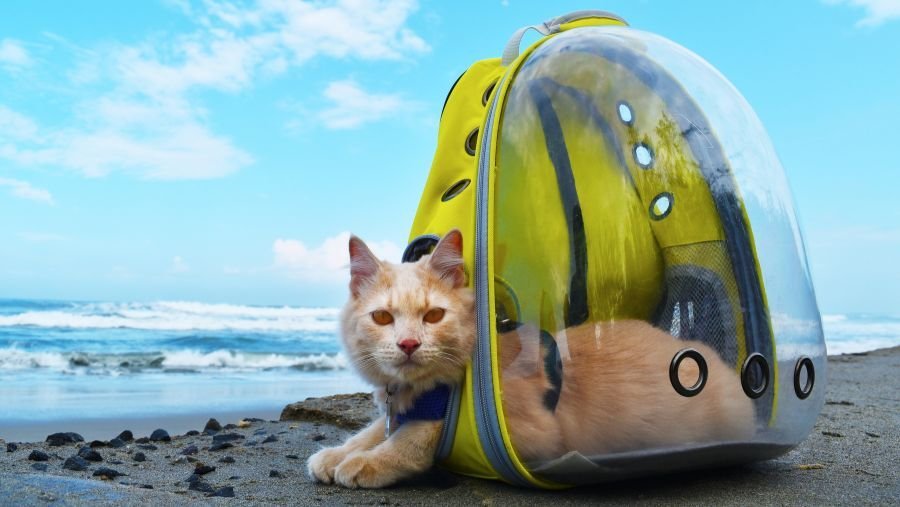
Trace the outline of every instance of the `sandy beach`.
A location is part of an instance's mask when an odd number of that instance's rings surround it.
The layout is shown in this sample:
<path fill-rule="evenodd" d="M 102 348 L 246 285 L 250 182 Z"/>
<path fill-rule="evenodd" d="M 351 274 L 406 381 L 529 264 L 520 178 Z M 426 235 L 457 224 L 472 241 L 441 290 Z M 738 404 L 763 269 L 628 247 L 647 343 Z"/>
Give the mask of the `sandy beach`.
<path fill-rule="evenodd" d="M 466 478 L 439 470 L 387 490 L 355 491 L 312 483 L 305 475 L 305 459 L 323 445 L 335 445 L 371 417 L 372 410 L 365 396 L 355 395 L 306 400 L 285 411 L 280 420 L 237 416 L 232 420 L 220 419 L 221 429 L 206 431 L 202 421 L 187 435 L 181 431 L 187 421 L 102 421 L 85 441 L 52 446 L 42 439 L 29 443 L 6 440 L 0 446 L 0 503 L 13 505 L 53 503 L 57 505 L 219 504 L 238 501 L 243 505 L 285 504 L 298 505 L 342 504 L 385 505 L 432 504 L 467 505 L 513 505 L 517 504 L 576 505 L 591 503 L 758 505 L 895 505 L 900 497 L 900 376 L 900 347 L 857 354 L 830 356 L 826 404 L 811 435 L 795 449 L 778 459 L 732 468 L 641 479 L 626 482 L 554 492 L 519 489 L 495 482 Z M 171 440 L 148 439 L 151 433 L 132 428 L 165 428 Z M 132 430 L 134 440 L 125 441 L 121 431 Z M 109 442 L 119 435 L 123 441 Z"/>

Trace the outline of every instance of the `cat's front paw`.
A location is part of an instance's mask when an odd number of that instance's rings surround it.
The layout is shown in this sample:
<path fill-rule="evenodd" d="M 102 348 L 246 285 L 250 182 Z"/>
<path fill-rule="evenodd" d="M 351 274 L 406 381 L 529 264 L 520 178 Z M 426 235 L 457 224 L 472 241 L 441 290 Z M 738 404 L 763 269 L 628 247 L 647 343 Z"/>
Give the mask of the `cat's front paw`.
<path fill-rule="evenodd" d="M 336 468 L 346 456 L 347 452 L 341 447 L 330 447 L 321 450 L 310 457 L 307 463 L 308 473 L 310 478 L 326 484 L 332 483 L 334 478 Z"/>
<path fill-rule="evenodd" d="M 334 472 L 334 482 L 349 488 L 382 488 L 395 483 L 398 479 L 396 471 L 374 461 L 370 453 L 362 452 L 350 455 L 338 465 Z"/>

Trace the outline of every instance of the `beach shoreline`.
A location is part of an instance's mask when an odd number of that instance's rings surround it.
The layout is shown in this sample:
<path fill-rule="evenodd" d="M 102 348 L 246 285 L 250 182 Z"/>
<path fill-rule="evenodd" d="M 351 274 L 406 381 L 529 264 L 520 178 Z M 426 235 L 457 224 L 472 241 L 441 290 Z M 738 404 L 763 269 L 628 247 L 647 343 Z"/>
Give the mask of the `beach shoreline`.
<path fill-rule="evenodd" d="M 780 458 L 733 468 L 649 478 L 558 492 L 518 489 L 496 482 L 467 478 L 438 470 L 387 490 L 355 491 L 312 483 L 306 476 L 305 459 L 323 445 L 337 445 L 353 431 L 347 427 L 364 423 L 372 411 L 365 396 L 339 396 L 301 402 L 303 421 L 273 421 L 270 415 L 221 430 L 232 445 L 215 451 L 215 434 L 184 435 L 172 418 L 147 419 L 145 427 L 164 428 L 170 432 L 171 442 L 131 443 L 116 449 L 97 443 L 103 462 L 90 462 L 86 471 L 65 470 L 64 462 L 88 442 L 52 447 L 42 441 L 19 443 L 8 439 L 0 444 L 0 496 L 17 505 L 59 500 L 62 504 L 129 505 L 152 503 L 178 504 L 227 502 L 230 498 L 210 497 L 210 493 L 232 494 L 244 504 L 287 504 L 304 505 L 335 504 L 531 504 L 576 505 L 586 503 L 667 503 L 732 505 L 761 504 L 891 504 L 900 496 L 900 404 L 900 347 L 885 349 L 829 357 L 826 403 L 810 436 L 797 447 Z M 102 439 L 111 439 L 124 428 L 115 425 L 137 421 L 103 421 Z M 99 480 L 92 475 L 102 466 L 127 474 L 112 480 Z M 217 469 L 200 477 L 200 487 L 187 482 L 200 463 Z M 35 450 L 47 453 L 48 460 L 40 463 L 27 458 Z M 189 419 L 195 431 L 202 431 L 205 417 Z M 233 419 L 219 418 L 222 424 L 253 416 L 242 412 Z M 349 422 L 340 427 L 330 423 L 336 415 Z M 134 461 L 138 452 L 144 453 L 144 461 Z M 132 429 L 136 438 L 148 434 Z M 59 431 L 76 431 L 59 425 Z M 15 450 L 2 449 L 12 442 Z"/>

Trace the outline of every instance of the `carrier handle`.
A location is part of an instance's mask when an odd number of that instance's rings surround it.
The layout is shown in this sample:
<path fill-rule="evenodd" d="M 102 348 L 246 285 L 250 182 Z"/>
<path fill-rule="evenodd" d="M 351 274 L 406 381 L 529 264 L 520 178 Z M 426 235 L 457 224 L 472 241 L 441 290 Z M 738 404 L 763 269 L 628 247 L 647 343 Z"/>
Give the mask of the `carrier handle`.
<path fill-rule="evenodd" d="M 617 15 L 607 11 L 597 10 L 580 10 L 560 16 L 539 24 L 522 27 L 513 34 L 507 43 L 502 54 L 501 66 L 507 66 L 513 62 L 519 55 L 521 41 L 526 33 L 530 30 L 535 30 L 543 36 L 546 36 L 560 32 L 565 24 L 589 18 L 598 18 L 612 20 L 627 26 L 627 21 Z"/>

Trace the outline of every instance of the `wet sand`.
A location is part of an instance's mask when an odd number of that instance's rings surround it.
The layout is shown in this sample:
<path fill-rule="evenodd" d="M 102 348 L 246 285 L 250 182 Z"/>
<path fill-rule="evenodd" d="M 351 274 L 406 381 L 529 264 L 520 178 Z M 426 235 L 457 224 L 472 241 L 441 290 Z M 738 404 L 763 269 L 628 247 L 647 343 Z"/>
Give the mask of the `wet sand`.
<path fill-rule="evenodd" d="M 829 374 L 825 406 L 811 435 L 798 447 L 780 458 L 746 466 L 642 479 L 557 492 L 519 489 L 496 482 L 465 478 L 439 470 L 386 490 L 354 491 L 312 483 L 305 475 L 305 459 L 323 445 L 336 445 L 372 413 L 365 397 L 339 397 L 302 403 L 304 421 L 247 420 L 240 427 L 224 428 L 217 433 L 232 446 L 214 450 L 215 435 L 176 435 L 161 419 L 145 426 L 170 429 L 172 442 L 128 443 L 122 448 L 95 447 L 103 462 L 88 462 L 87 471 L 73 471 L 63 468 L 64 462 L 88 442 L 52 447 L 43 442 L 17 443 L 11 452 L 5 452 L 9 439 L 0 446 L 0 503 L 72 505 L 204 504 L 215 503 L 315 505 L 348 504 L 407 505 L 411 504 L 502 505 L 662 504 L 769 505 L 897 505 L 900 493 L 900 347 L 864 353 L 829 357 Z M 92 475 L 103 466 L 125 474 L 108 481 Z M 127 427 L 116 428 L 114 422 L 104 423 L 102 440 L 111 439 Z M 34 449 L 48 453 L 48 462 L 36 462 L 27 458 Z M 215 468 L 187 483 L 194 471 L 204 471 Z M 33 469 L 33 464 L 46 464 L 46 472 Z M 206 496 L 217 491 L 235 498 Z M 135 461 L 138 452 L 144 453 L 144 461 Z"/>

